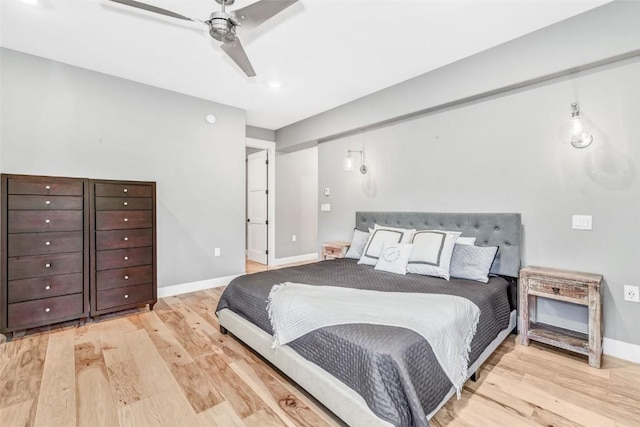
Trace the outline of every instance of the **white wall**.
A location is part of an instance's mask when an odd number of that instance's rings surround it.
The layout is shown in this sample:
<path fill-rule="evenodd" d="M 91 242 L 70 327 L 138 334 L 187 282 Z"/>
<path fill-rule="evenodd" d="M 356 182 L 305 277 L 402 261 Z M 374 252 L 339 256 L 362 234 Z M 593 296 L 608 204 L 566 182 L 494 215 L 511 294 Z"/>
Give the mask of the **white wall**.
<path fill-rule="evenodd" d="M 245 176 L 245 114 L 243 110 L 171 92 L 5 49 L 0 49 L 2 96 L 1 100 L 2 126 L 0 132 L 1 172 L 9 173 L 50 175 L 113 179 L 148 180 L 157 182 L 158 257 L 158 279 L 160 287 L 236 274 L 244 272 Z M 204 118 L 210 112 L 218 118 L 215 125 L 206 124 Z M 220 247 L 222 256 L 214 258 L 214 247 Z"/>
<path fill-rule="evenodd" d="M 350 238 L 356 210 L 471 212 L 521 212 L 524 231 L 524 264 L 573 269 L 603 274 L 605 279 L 604 304 L 605 337 L 640 345 L 640 304 L 623 301 L 623 285 L 640 285 L 640 270 L 636 267 L 640 256 L 640 136 L 640 60 L 636 59 L 609 66 L 569 79 L 564 79 L 367 132 L 364 136 L 370 173 L 365 176 L 341 171 L 341 165 L 347 149 L 359 149 L 362 137 L 351 137 L 319 144 L 319 188 L 331 187 L 332 212 L 319 212 L 319 241 Z M 569 118 L 570 102 L 578 100 L 584 113 L 598 126 L 593 145 L 580 151 L 559 140 L 559 129 Z M 540 304 L 540 320 L 585 330 L 586 308 L 565 304 Z M 593 231 L 571 230 L 571 214 L 593 214 Z M 317 203 L 327 203 L 322 195 Z"/>
<path fill-rule="evenodd" d="M 276 157 L 276 191 L 276 210 L 275 214 L 276 222 L 275 230 L 276 236 L 275 240 L 276 258 L 283 258 L 313 253 L 317 252 L 318 214 L 318 154 L 317 147 L 307 149 L 290 153 L 277 152 Z M 291 241 L 294 234 L 297 238 L 296 242 Z"/>

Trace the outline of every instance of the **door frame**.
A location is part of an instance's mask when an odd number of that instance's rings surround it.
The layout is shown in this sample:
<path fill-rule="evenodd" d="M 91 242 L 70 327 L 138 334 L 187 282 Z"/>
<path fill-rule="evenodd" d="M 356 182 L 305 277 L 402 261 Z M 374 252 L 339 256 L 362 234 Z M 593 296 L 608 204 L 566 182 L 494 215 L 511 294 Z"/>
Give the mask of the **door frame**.
<path fill-rule="evenodd" d="M 275 160 L 276 144 L 275 142 L 251 138 L 246 138 L 246 147 L 250 147 L 267 151 L 268 157 L 268 168 L 267 185 L 268 193 L 267 198 L 268 208 L 267 213 L 268 217 L 267 232 L 267 245 L 268 243 L 267 265 L 274 265 L 275 255 L 275 170 L 276 164 Z M 247 184 L 245 181 L 245 207 L 247 202 Z M 245 242 L 246 238 L 247 229 L 245 224 Z M 245 161 L 245 172 L 247 166 Z M 246 217 L 245 222 L 246 225 Z"/>

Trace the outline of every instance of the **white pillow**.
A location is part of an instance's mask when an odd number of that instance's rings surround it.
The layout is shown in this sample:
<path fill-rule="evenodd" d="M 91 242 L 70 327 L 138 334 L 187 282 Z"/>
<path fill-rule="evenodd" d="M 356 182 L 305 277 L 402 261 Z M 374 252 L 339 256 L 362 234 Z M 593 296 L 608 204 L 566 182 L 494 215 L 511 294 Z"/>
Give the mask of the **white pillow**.
<path fill-rule="evenodd" d="M 364 232 L 354 228 L 354 231 L 350 247 L 349 248 L 345 255 L 345 258 L 360 259 L 364 250 L 366 244 L 368 240 L 369 234 L 368 232 Z"/>
<path fill-rule="evenodd" d="M 385 227 L 379 227 L 371 232 L 361 258 L 358 262 L 358 264 L 370 265 L 375 266 L 382 251 L 383 245 L 385 243 L 403 243 L 408 242 L 411 238 L 411 234 L 416 230 L 396 229 Z"/>
<path fill-rule="evenodd" d="M 476 237 L 458 237 L 455 243 L 457 244 L 466 245 L 471 245 L 471 246 L 475 245 L 476 239 Z"/>
<path fill-rule="evenodd" d="M 393 243 L 387 243 L 385 242 L 379 258 L 374 268 L 376 270 L 384 271 L 404 275 L 406 274 L 407 264 L 413 250 L 413 244 Z"/>
<path fill-rule="evenodd" d="M 377 225 L 379 224 L 375 224 L 374 226 L 374 230 L 383 229 L 403 232 L 404 234 L 403 238 L 402 243 L 408 243 L 410 242 L 413 235 L 416 231 L 416 229 L 399 228 Z"/>
<path fill-rule="evenodd" d="M 414 243 L 414 249 L 406 270 L 410 273 L 440 277 L 449 280 L 450 275 L 449 270 L 452 255 L 456 239 L 460 236 L 461 232 L 456 232 L 437 230 L 420 230 L 414 233 L 411 243 Z"/>

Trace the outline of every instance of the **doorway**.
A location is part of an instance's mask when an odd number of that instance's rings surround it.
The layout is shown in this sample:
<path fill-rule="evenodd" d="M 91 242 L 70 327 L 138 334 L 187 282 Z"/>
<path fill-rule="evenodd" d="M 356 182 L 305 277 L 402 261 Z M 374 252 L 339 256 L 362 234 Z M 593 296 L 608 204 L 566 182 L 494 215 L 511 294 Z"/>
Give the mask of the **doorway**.
<path fill-rule="evenodd" d="M 274 222 L 275 210 L 274 206 L 275 166 L 275 142 L 246 138 L 246 252 L 247 260 L 267 266 L 273 263 L 274 255 Z"/>

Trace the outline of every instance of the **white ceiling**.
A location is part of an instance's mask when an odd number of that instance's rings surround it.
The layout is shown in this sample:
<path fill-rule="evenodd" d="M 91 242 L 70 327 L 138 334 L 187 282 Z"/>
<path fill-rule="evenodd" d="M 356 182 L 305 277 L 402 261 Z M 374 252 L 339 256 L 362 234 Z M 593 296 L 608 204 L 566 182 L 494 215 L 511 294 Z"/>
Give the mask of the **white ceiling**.
<path fill-rule="evenodd" d="M 389 0 L 303 0 L 249 33 L 239 33 L 258 76 L 250 80 L 228 58 L 200 24 L 165 17 L 102 0 L 37 0 L 38 5 L 30 5 L 20 0 L 0 0 L 0 45 L 5 47 L 166 89 L 241 108 L 247 111 L 247 124 L 271 129 L 277 129 L 518 37 L 608 2 L 604 0 Z M 204 20 L 220 6 L 213 0 L 140 0 L 191 17 Z M 256 0 L 237 0 L 231 10 L 251 4 Z M 273 80 L 283 84 L 278 90 L 269 86 Z"/>

